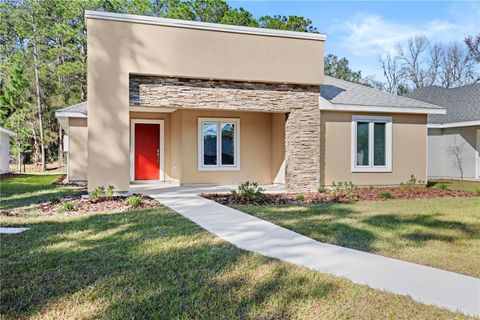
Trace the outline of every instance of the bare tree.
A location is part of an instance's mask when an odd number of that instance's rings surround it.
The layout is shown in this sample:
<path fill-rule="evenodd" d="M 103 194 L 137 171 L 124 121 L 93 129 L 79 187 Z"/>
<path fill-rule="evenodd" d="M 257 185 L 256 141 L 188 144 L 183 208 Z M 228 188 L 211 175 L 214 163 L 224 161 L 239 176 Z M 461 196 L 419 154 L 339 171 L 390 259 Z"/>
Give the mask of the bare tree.
<path fill-rule="evenodd" d="M 425 35 L 419 35 L 408 40 L 407 47 L 403 48 L 399 43 L 396 47 L 397 58 L 401 61 L 401 66 L 400 75 L 404 78 L 412 82 L 415 88 L 419 88 L 432 85 L 435 81 L 436 73 L 433 64 L 426 63 L 428 59 L 426 57 L 430 43 Z"/>
<path fill-rule="evenodd" d="M 401 78 L 400 70 L 398 61 L 398 57 L 392 56 L 389 51 L 383 58 L 380 54 L 377 58 L 383 70 L 384 76 L 387 82 L 384 86 L 384 90 L 390 93 L 397 93 L 397 89 L 400 84 Z"/>
<path fill-rule="evenodd" d="M 480 63 L 480 34 L 475 37 L 469 36 L 465 39 L 465 43 L 467 46 L 469 53 L 469 57 L 468 55 L 469 60 L 474 62 L 475 63 Z M 478 75 L 474 75 L 474 81 L 475 83 L 480 82 L 480 74 L 476 74 Z"/>
<path fill-rule="evenodd" d="M 459 45 L 459 43 L 453 43 L 443 48 L 440 53 L 441 57 L 440 63 L 439 82 L 441 86 L 447 88 L 464 85 L 472 82 L 475 73 L 474 62 L 473 60 L 469 59 L 469 54 L 467 50 Z"/>
<path fill-rule="evenodd" d="M 465 151 L 465 142 L 461 143 L 458 143 L 456 137 L 453 144 L 453 145 L 448 146 L 446 149 L 446 154 L 454 158 L 454 165 L 460 172 L 461 180 L 463 180 L 464 176 L 463 165 L 464 163 L 463 154 Z"/>
<path fill-rule="evenodd" d="M 468 48 L 469 52 L 469 56 L 470 58 L 478 63 L 480 63 L 480 34 L 475 37 L 469 36 L 465 38 L 465 42 Z"/>
<path fill-rule="evenodd" d="M 431 44 L 425 36 L 420 35 L 409 39 L 406 45 L 397 44 L 394 53 L 388 52 L 384 55 L 378 57 L 379 64 L 382 68 L 386 82 L 384 85 L 384 90 L 391 93 L 402 94 L 411 90 L 434 85 L 438 85 L 447 88 L 460 86 L 480 81 L 480 76 L 477 71 L 478 60 L 476 60 L 475 52 L 480 45 L 480 39 L 477 39 L 478 43 L 469 37 L 465 40 L 466 46 L 462 46 L 459 42 L 454 42 L 447 45 L 436 43 Z"/>

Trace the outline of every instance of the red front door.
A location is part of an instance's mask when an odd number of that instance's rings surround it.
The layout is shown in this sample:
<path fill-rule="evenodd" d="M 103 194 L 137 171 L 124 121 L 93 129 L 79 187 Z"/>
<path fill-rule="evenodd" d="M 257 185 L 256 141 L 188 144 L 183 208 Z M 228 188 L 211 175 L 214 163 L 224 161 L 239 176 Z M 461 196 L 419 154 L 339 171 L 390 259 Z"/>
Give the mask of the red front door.
<path fill-rule="evenodd" d="M 160 139 L 159 134 L 160 124 L 145 124 L 137 123 L 135 126 L 135 180 L 159 180 L 159 175 L 160 163 L 159 159 L 160 155 Z"/>

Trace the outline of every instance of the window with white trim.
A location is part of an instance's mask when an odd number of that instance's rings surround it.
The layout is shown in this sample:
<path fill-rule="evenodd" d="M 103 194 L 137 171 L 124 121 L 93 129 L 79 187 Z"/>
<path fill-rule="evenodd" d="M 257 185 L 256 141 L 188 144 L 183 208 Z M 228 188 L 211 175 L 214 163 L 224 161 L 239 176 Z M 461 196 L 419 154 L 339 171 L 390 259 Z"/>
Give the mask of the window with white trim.
<path fill-rule="evenodd" d="M 392 118 L 379 116 L 352 116 L 352 172 L 390 172 L 392 159 Z"/>
<path fill-rule="evenodd" d="M 199 121 L 198 168 L 201 171 L 212 170 L 210 171 L 221 170 L 237 170 L 240 168 L 239 159 L 239 143 L 240 121 L 236 119 L 201 118 L 200 117 Z"/>

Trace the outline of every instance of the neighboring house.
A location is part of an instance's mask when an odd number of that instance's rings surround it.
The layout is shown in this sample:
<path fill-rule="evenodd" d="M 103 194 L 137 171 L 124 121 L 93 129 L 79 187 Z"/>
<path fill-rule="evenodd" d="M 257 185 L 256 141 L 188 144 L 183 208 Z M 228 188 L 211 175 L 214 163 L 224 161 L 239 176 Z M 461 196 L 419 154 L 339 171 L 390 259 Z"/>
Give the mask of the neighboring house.
<path fill-rule="evenodd" d="M 15 137 L 17 134 L 14 132 L 0 126 L 0 170 L 1 168 L 0 174 L 8 173 L 9 171 L 10 155 L 10 137 Z"/>
<path fill-rule="evenodd" d="M 461 179 L 463 174 L 463 179 L 480 179 L 480 83 L 461 87 L 448 89 L 435 86 L 428 87 L 416 90 L 407 96 L 411 98 L 445 107 L 447 111 L 446 115 L 428 115 L 428 178 L 444 178 Z"/>
<path fill-rule="evenodd" d="M 315 190 L 321 185 L 330 185 L 335 181 L 350 181 L 363 185 L 393 185 L 409 179 L 411 174 L 422 180 L 426 179 L 426 126 L 428 114 L 445 114 L 444 108 L 403 97 L 399 97 L 323 75 L 323 48 L 326 35 L 225 25 L 110 13 L 86 11 L 88 58 L 88 106 L 82 104 L 58 111 L 57 115 L 68 132 L 69 146 L 69 180 L 88 180 L 88 190 L 111 183 L 118 191 L 128 191 L 130 183 L 136 181 L 174 181 L 184 184 L 231 184 L 249 180 L 264 184 L 284 183 L 288 190 L 301 192 Z"/>
<path fill-rule="evenodd" d="M 87 183 L 87 153 L 88 155 L 87 146 L 87 103 L 84 102 L 56 111 L 56 116 L 65 132 L 63 138 L 64 146 L 63 150 L 67 155 L 67 177 L 70 183 Z"/>

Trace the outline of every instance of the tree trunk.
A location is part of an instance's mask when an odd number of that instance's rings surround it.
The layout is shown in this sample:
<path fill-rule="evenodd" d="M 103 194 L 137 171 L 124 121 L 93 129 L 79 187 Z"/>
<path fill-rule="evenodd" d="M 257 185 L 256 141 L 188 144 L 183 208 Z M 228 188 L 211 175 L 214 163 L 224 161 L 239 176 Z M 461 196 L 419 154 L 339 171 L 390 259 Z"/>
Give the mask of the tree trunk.
<path fill-rule="evenodd" d="M 32 134 L 34 145 L 34 154 L 33 158 L 35 167 L 38 165 L 40 156 L 40 149 L 35 129 L 35 124 L 33 123 L 31 123 L 32 129 Z"/>
<path fill-rule="evenodd" d="M 36 95 L 37 101 L 39 128 L 39 140 L 41 151 L 41 172 L 45 172 L 45 152 L 44 137 L 43 124 L 42 105 L 40 87 L 39 78 L 38 55 L 38 49 L 36 41 L 36 30 L 34 16 L 32 12 L 32 16 L 33 42 L 32 40 L 34 63 L 34 71 L 35 77 Z"/>
<path fill-rule="evenodd" d="M 18 152 L 17 159 L 17 172 L 20 173 L 21 171 L 21 152 Z"/>
<path fill-rule="evenodd" d="M 64 164 L 63 157 L 63 144 L 62 133 L 62 129 L 60 125 L 59 128 L 59 149 L 58 147 L 59 152 L 58 157 L 59 167 L 59 171 L 63 171 L 63 162 Z"/>

